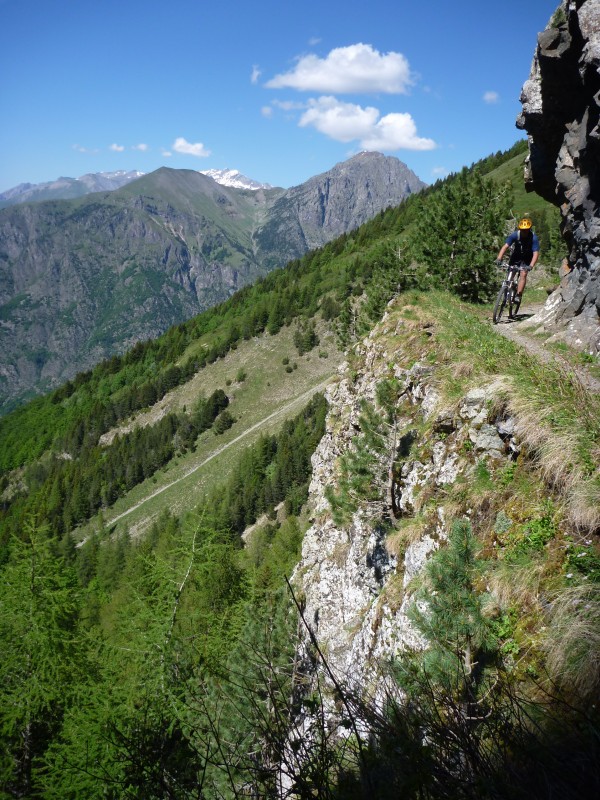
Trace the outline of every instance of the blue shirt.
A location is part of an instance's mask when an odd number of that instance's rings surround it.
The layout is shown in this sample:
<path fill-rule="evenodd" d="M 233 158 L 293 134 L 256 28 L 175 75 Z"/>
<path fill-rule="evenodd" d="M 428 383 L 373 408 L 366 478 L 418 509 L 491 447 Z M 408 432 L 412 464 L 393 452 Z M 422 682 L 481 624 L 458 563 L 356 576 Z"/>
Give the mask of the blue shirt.
<path fill-rule="evenodd" d="M 516 231 L 510 234 L 506 240 L 506 244 L 510 246 L 514 245 L 519 239 L 519 233 L 520 232 Z M 539 252 L 540 248 L 539 244 L 539 240 L 536 234 L 532 232 L 532 252 Z"/>
<path fill-rule="evenodd" d="M 506 244 L 513 247 L 509 260 L 509 264 L 514 265 L 518 265 L 525 264 L 529 266 L 533 258 L 533 252 L 539 252 L 539 240 L 536 234 L 532 232 L 532 236 L 519 237 L 519 231 L 514 231 L 506 240 Z"/>

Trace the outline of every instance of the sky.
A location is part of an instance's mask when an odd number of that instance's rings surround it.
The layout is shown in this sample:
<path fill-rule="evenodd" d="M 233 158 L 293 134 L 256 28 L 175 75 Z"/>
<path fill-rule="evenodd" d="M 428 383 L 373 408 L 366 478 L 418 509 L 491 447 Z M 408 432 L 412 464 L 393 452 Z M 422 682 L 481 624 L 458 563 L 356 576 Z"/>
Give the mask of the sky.
<path fill-rule="evenodd" d="M 288 189 L 366 149 L 398 157 L 428 184 L 493 152 L 506 149 L 525 135 L 515 127 L 521 86 L 528 77 L 539 31 L 544 29 L 559 0 L 504 0 L 497 2 L 427 0 L 195 0 L 0 0 L 0 193 L 23 182 L 38 183 L 96 172 L 136 169 L 148 173 L 162 166 L 199 170 L 234 168 L 253 179 Z"/>

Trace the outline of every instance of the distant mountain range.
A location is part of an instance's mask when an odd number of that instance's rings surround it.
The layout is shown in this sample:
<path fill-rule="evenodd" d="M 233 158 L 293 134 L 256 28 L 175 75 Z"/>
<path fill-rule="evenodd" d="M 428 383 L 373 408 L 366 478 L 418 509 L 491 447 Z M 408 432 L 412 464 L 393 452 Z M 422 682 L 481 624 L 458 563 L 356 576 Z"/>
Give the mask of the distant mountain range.
<path fill-rule="evenodd" d="M 26 202 L 42 202 L 47 200 L 74 199 L 91 193 L 103 191 L 113 191 L 146 174 L 136 170 L 130 171 L 120 171 L 93 173 L 86 174 L 78 178 L 60 177 L 54 181 L 37 184 L 24 183 L 0 193 L 0 208 Z M 234 188 L 256 190 L 273 188 L 270 184 L 259 182 L 247 177 L 235 169 L 211 169 L 200 172 L 220 184 Z"/>
<path fill-rule="evenodd" d="M 222 185 L 197 171 L 162 168 L 115 189 L 68 200 L 20 203 L 0 209 L 0 410 L 6 410 L 25 397 L 54 387 L 112 354 L 124 352 L 137 341 L 155 337 L 166 329 L 225 299 L 243 286 L 362 224 L 387 207 L 397 205 L 409 194 L 420 191 L 424 185 L 400 160 L 375 153 L 362 153 L 290 190 L 271 188 L 237 188 Z"/>
<path fill-rule="evenodd" d="M 26 202 L 41 202 L 46 200 L 73 199 L 95 192 L 115 190 L 143 176 L 143 172 L 133 170 L 95 173 L 86 174 L 76 179 L 68 177 L 61 177 L 54 181 L 39 184 L 23 183 L 4 192 L 0 193 L 0 208 Z"/>

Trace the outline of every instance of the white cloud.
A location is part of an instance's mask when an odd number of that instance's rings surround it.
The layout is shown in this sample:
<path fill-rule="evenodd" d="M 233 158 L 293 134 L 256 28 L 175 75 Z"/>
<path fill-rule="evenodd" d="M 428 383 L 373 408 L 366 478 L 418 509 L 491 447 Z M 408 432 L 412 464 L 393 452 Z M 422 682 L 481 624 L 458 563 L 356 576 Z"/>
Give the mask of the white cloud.
<path fill-rule="evenodd" d="M 450 171 L 446 168 L 442 166 L 437 166 L 433 168 L 432 167 L 431 173 L 433 176 L 438 177 L 443 177 L 448 175 Z"/>
<path fill-rule="evenodd" d="M 416 124 L 409 113 L 391 113 L 382 117 L 378 109 L 371 107 L 364 108 L 355 104 L 341 102 L 334 97 L 326 96 L 309 100 L 309 108 L 301 117 L 299 123 L 301 127 L 312 126 L 336 141 L 347 142 L 358 140 L 362 149 L 369 150 L 394 151 L 399 149 L 418 150 L 431 150 L 437 146 L 433 140 L 417 136 Z"/>
<path fill-rule="evenodd" d="M 309 105 L 309 103 L 293 101 L 287 101 L 273 100 L 272 105 L 282 110 L 287 111 L 293 111 L 302 110 L 306 109 Z"/>
<path fill-rule="evenodd" d="M 109 148 L 111 151 L 118 152 L 122 152 L 126 149 L 123 145 L 119 145 L 115 143 L 112 143 Z"/>
<path fill-rule="evenodd" d="M 495 91 L 486 91 L 483 95 L 483 101 L 488 104 L 493 104 L 498 103 L 500 98 L 498 93 Z"/>
<path fill-rule="evenodd" d="M 162 156 L 168 158 L 172 157 L 172 153 L 171 151 L 163 150 L 162 152 Z"/>
<path fill-rule="evenodd" d="M 192 155 L 196 157 L 208 157 L 212 151 L 206 149 L 202 143 L 191 143 L 182 137 L 177 137 L 171 148 L 176 152 L 187 155 Z"/>
<path fill-rule="evenodd" d="M 300 127 L 312 126 L 336 141 L 348 142 L 366 137 L 376 124 L 379 117 L 378 109 L 370 107 L 364 108 L 358 105 L 342 102 L 331 96 L 325 96 L 317 99 L 309 100 L 309 108 L 301 117 L 299 123 Z"/>
<path fill-rule="evenodd" d="M 261 114 L 266 118 L 271 118 L 273 115 L 273 108 L 269 106 L 263 106 L 261 109 Z"/>
<path fill-rule="evenodd" d="M 149 150 L 149 146 L 144 143 L 140 143 L 132 146 L 132 149 L 138 151 L 145 152 Z"/>
<path fill-rule="evenodd" d="M 262 73 L 260 69 L 259 69 L 257 65 L 253 65 L 251 76 L 251 81 L 252 85 L 257 83 L 259 78 Z"/>
<path fill-rule="evenodd" d="M 75 144 L 71 147 L 78 152 L 85 154 L 96 154 L 100 151 L 97 149 L 92 149 L 82 146 L 78 144 Z"/>
<path fill-rule="evenodd" d="M 299 58 L 294 69 L 289 72 L 278 75 L 266 83 L 267 88 L 292 88 L 302 91 L 311 91 L 335 93 L 406 93 L 412 82 L 408 60 L 400 53 L 393 52 L 381 54 L 370 45 L 358 43 L 350 46 L 333 49 L 323 60 L 312 54 Z"/>

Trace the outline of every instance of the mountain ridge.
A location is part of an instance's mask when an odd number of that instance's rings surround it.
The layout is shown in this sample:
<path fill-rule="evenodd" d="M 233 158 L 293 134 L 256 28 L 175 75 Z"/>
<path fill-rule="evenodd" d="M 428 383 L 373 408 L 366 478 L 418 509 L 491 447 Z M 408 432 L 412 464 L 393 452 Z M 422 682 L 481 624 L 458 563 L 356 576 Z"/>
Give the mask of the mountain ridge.
<path fill-rule="evenodd" d="M 117 171 L 94 173 L 87 173 L 77 178 L 62 176 L 53 181 L 36 184 L 28 183 L 22 183 L 5 191 L 0 193 L 0 208 L 27 202 L 42 202 L 48 200 L 72 199 L 96 192 L 115 190 L 146 174 L 137 170 L 117 170 Z"/>
<path fill-rule="evenodd" d="M 174 170 L 164 166 L 115 190 L 91 194 L 74 199 L 20 204 L 0 210 L 0 342 L 4 354 L 0 370 L 0 403 L 6 409 L 17 400 L 51 388 L 108 357 L 149 338 L 223 300 L 243 286 L 349 230 L 388 207 L 398 205 L 411 189 L 419 190 L 423 184 L 413 174 L 408 189 L 404 179 L 406 167 L 398 159 L 374 154 L 368 159 L 357 157 L 293 189 L 240 189 L 224 186 L 195 170 Z M 389 180 L 391 174 L 403 175 L 403 180 Z"/>

